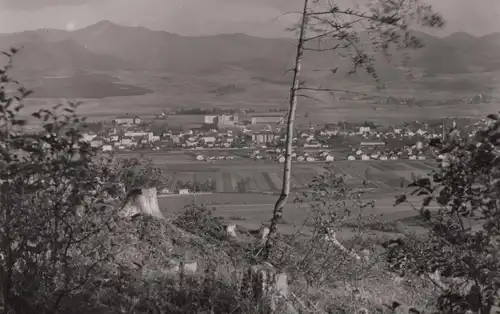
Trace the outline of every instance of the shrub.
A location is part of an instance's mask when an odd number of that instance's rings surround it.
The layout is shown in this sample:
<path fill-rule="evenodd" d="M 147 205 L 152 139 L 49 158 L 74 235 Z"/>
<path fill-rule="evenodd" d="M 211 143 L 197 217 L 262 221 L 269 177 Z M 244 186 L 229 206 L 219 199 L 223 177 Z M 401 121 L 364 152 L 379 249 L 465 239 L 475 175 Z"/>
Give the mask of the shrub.
<path fill-rule="evenodd" d="M 438 169 L 429 177 L 419 179 L 410 185 L 416 189 L 413 193 L 423 198 L 421 206 L 413 206 L 426 221 L 431 230 L 423 237 L 410 236 L 393 246 L 393 254 L 400 267 L 410 272 L 428 274 L 437 271 L 442 278 L 432 279 L 442 290 L 438 302 L 440 311 L 448 313 L 464 313 L 469 310 L 482 313 L 489 313 L 494 306 L 500 306 L 498 292 L 500 288 L 500 170 L 500 120 L 498 115 L 490 115 L 488 124 L 476 133 L 473 141 L 462 138 L 457 130 L 453 130 L 446 142 L 435 141 L 432 143 L 439 151 L 441 158 Z M 409 202 L 406 195 L 401 195 L 396 203 Z"/>

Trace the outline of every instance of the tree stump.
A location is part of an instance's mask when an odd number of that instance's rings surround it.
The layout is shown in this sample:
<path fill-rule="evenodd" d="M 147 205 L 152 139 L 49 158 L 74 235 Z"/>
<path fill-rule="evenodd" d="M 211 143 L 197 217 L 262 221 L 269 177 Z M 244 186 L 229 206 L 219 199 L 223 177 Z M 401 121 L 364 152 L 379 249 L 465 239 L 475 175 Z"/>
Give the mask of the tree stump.
<path fill-rule="evenodd" d="M 284 305 L 284 309 L 279 309 L 284 313 L 295 314 L 297 312 L 287 300 L 289 294 L 288 277 L 286 273 L 278 273 L 274 267 L 268 263 L 260 265 L 256 265 L 249 267 L 243 278 L 242 287 L 242 295 L 247 298 L 252 299 L 259 304 L 259 313 L 266 314 L 275 313 L 280 305 Z"/>
<path fill-rule="evenodd" d="M 127 201 L 120 211 L 120 215 L 123 217 L 132 217 L 138 214 L 143 214 L 157 218 L 164 219 L 164 217 L 159 208 L 156 188 L 151 188 L 147 189 L 135 189 L 130 192 L 127 197 Z"/>

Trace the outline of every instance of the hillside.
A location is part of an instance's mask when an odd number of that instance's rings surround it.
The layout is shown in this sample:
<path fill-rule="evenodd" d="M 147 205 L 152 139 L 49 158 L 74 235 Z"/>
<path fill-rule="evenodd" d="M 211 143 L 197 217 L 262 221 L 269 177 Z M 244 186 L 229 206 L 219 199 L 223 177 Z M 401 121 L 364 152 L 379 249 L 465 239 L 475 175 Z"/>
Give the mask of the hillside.
<path fill-rule="evenodd" d="M 281 75 L 293 59 L 295 40 L 286 38 L 268 39 L 254 37 L 243 34 L 225 34 L 201 37 L 186 37 L 162 31 L 155 31 L 142 27 L 131 27 L 118 25 L 108 21 L 102 21 L 93 25 L 71 32 L 59 30 L 42 30 L 0 35 L 0 48 L 23 45 L 26 50 L 31 50 L 24 63 L 26 68 L 40 69 L 41 60 L 47 63 L 45 57 L 52 63 L 53 58 L 61 61 L 60 68 L 70 67 L 88 70 L 100 69 L 105 70 L 146 70 L 175 72 L 195 74 L 199 72 L 215 73 L 219 67 L 230 66 L 239 67 L 257 76 L 266 76 Z M 486 71 L 498 69 L 500 57 L 500 40 L 494 41 L 495 34 L 481 37 L 475 37 L 466 33 L 456 33 L 444 38 L 439 38 L 423 33 L 416 34 L 423 40 L 425 47 L 412 53 L 411 66 L 436 73 L 465 73 L 476 67 L 481 67 Z M 309 53 L 309 64 L 327 66 L 325 60 L 339 62 L 340 58 L 332 59 L 332 55 L 327 53 L 316 54 Z M 29 56 L 43 53 L 44 58 L 30 59 Z M 45 64 L 42 69 L 50 69 L 53 67 Z"/>
<path fill-rule="evenodd" d="M 71 32 L 60 30 L 40 30 L 0 35 L 0 48 L 5 49 L 11 46 L 24 48 L 15 61 L 16 76 L 31 83 L 47 76 L 71 76 L 83 72 L 106 72 L 110 77 L 109 84 L 113 84 L 113 77 L 119 77 L 118 73 L 136 73 L 138 78 L 147 73 L 165 73 L 173 80 L 182 76 L 182 80 L 191 77 L 204 78 L 210 80 L 223 78 L 244 80 L 243 86 L 236 86 L 234 94 L 248 90 L 255 83 L 282 86 L 289 84 L 291 73 L 283 74 L 292 66 L 296 41 L 288 38 L 267 39 L 254 37 L 243 34 L 225 34 L 201 37 L 188 37 L 161 31 L 155 31 L 142 27 L 121 26 L 108 21 L 102 21 L 93 25 Z M 393 55 L 394 64 L 388 63 L 378 55 L 376 67 L 382 80 L 400 82 L 409 70 L 423 76 L 457 75 L 495 71 L 500 69 L 500 34 L 477 37 L 464 33 L 456 33 L 444 38 L 439 38 L 423 33 L 418 33 L 426 47 L 410 53 L 410 61 L 401 68 L 402 54 Z M 345 79 L 344 75 L 350 68 L 350 58 L 340 58 L 332 52 L 307 52 L 303 78 L 311 82 L 322 85 Z M 75 97 L 86 98 L 99 98 L 107 96 L 129 96 L 131 92 L 121 93 L 119 87 L 108 95 L 68 92 Z M 359 74 L 348 78 L 349 82 L 368 83 L 368 75 Z M 142 81 L 124 82 L 135 87 L 156 90 Z M 207 91 L 213 91 L 222 86 L 207 86 Z M 334 75 L 328 70 L 337 67 L 341 69 Z M 315 47 L 320 43 L 310 43 Z M 45 85 L 39 82 L 35 86 Z M 162 85 L 156 81 L 155 86 Z M 58 90 L 56 85 L 52 90 Z"/>
<path fill-rule="evenodd" d="M 26 73 L 37 73 L 45 75 L 51 73 L 72 73 L 79 70 L 100 71 L 133 70 L 136 68 L 130 62 L 119 59 L 112 55 L 98 54 L 87 49 L 75 40 L 70 38 L 64 38 L 61 40 L 52 42 L 37 34 L 15 34 L 11 37 L 0 36 L 0 49 L 5 50 L 11 47 L 18 47 L 22 49 L 14 60 L 14 67 L 17 72 Z"/>

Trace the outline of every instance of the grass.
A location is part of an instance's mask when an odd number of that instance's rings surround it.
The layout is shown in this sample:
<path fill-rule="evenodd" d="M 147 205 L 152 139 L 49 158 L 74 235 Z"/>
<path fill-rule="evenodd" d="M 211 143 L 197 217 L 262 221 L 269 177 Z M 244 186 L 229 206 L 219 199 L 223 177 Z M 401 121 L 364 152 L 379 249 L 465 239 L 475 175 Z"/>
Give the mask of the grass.
<path fill-rule="evenodd" d="M 261 223 L 269 220 L 277 196 L 260 193 L 235 193 L 235 182 L 242 180 L 249 182 L 249 188 L 261 192 L 267 192 L 272 189 L 278 192 L 281 176 L 281 164 L 259 163 L 253 164 L 237 162 L 229 162 L 217 164 L 195 163 L 180 165 L 165 165 L 171 176 L 171 187 L 176 181 L 201 180 L 214 179 L 217 183 L 217 193 L 193 195 L 176 195 L 160 197 L 159 204 L 165 213 L 169 214 L 181 212 L 185 206 L 195 203 L 207 205 L 216 209 L 215 214 L 225 220 L 247 228 L 259 228 Z M 371 187 L 375 187 L 372 192 L 367 193 L 364 198 L 368 201 L 375 201 L 374 207 L 363 210 L 362 215 L 368 217 L 373 216 L 376 221 L 368 224 L 364 227 L 378 235 L 389 235 L 400 234 L 409 229 L 420 227 L 410 221 L 417 215 L 409 205 L 403 204 L 394 208 L 394 198 L 400 191 L 401 178 L 411 179 L 411 174 L 417 175 L 430 172 L 432 168 L 428 161 L 408 161 L 400 160 L 391 162 L 371 161 L 366 162 L 360 161 L 353 162 L 343 161 L 333 163 L 334 171 L 345 174 L 347 178 L 347 184 L 353 187 L 358 187 L 362 181 L 367 179 L 372 181 Z M 290 234 L 296 231 L 306 218 L 308 214 L 308 204 L 295 204 L 293 201 L 299 190 L 295 189 L 285 207 L 283 220 L 279 227 L 280 232 Z M 294 164 L 293 180 L 295 185 L 304 185 L 310 182 L 315 174 L 325 171 L 321 164 Z M 354 216 L 351 223 L 345 227 L 346 237 L 352 237 L 356 226 Z"/>
<path fill-rule="evenodd" d="M 211 215 L 209 211 L 200 211 L 192 208 L 188 213 L 175 216 L 169 215 L 170 224 L 164 225 L 149 222 L 147 230 L 150 237 L 163 240 L 140 244 L 142 240 L 127 244 L 151 250 L 166 246 L 170 249 L 167 254 L 141 258 L 144 271 L 136 274 L 122 284 L 122 292 L 117 295 L 113 288 L 100 288 L 98 302 L 109 309 L 119 301 L 122 308 L 134 309 L 138 313 L 144 313 L 153 309 L 166 311 L 170 313 L 198 313 L 202 311 L 220 313 L 256 313 L 258 303 L 244 294 L 242 276 L 249 266 L 259 262 L 254 260 L 255 250 L 259 247 L 257 237 L 244 228 L 237 228 L 238 239 L 229 239 L 223 233 L 223 222 Z M 419 309 L 432 309 L 432 297 L 435 293 L 433 287 L 417 278 L 412 278 L 412 283 L 395 281 L 393 276 L 384 269 L 384 255 L 375 237 L 370 240 L 358 243 L 358 247 L 373 249 L 369 261 L 354 263 L 335 251 L 328 253 L 331 264 L 321 267 L 332 279 L 327 282 L 319 281 L 307 284 L 305 272 L 318 271 L 318 265 L 301 264 L 302 245 L 284 246 L 279 243 L 276 255 L 284 248 L 297 254 L 278 259 L 273 258 L 273 264 L 286 269 L 290 294 L 287 299 L 298 309 L 306 313 L 316 312 L 320 309 L 328 313 L 357 313 L 362 309 L 366 309 L 370 312 L 393 313 L 386 307 L 396 301 L 407 306 L 413 306 Z M 159 266 L 171 258 L 194 260 L 198 262 L 198 269 L 193 273 L 179 275 L 172 271 L 165 273 Z M 142 219 L 128 222 L 126 235 L 129 240 L 135 229 L 144 230 Z M 304 273 L 295 271 L 299 266 Z M 324 257 L 324 252 L 317 252 Z M 129 300 L 129 294 L 134 297 Z"/>
<path fill-rule="evenodd" d="M 70 94 L 62 95 L 45 95 L 44 97 L 53 97 L 52 102 L 60 97 L 79 98 L 101 98 L 98 102 L 88 100 L 89 105 L 81 109 L 81 114 L 103 119 L 107 116 L 119 115 L 125 112 L 145 116 L 152 115 L 166 109 L 183 107 L 224 108 L 251 108 L 265 113 L 271 108 L 286 108 L 288 91 L 288 84 L 268 82 L 264 84 L 260 80 L 237 74 L 230 74 L 220 77 L 212 75 L 199 76 L 179 75 L 165 79 L 165 73 L 129 72 L 111 72 L 108 79 L 104 79 L 102 74 L 97 78 L 85 83 L 89 86 L 108 86 L 111 92 L 107 95 L 100 93 L 93 95 L 88 93 L 101 90 L 101 88 L 86 89 L 85 93 L 70 87 L 57 89 Z M 320 102 L 304 98 L 299 109 L 299 116 L 306 112 L 310 113 L 309 118 L 299 117 L 297 124 L 326 123 L 339 120 L 356 121 L 370 120 L 385 123 L 428 118 L 429 108 L 437 116 L 474 116 L 489 112 L 496 108 L 497 104 L 471 106 L 459 104 L 452 106 L 420 107 L 399 107 L 379 105 L 369 100 L 352 101 L 335 99 L 327 93 L 317 93 L 314 98 L 320 98 Z M 382 94 L 409 97 L 427 95 L 426 98 L 451 98 L 472 96 L 477 90 L 446 90 L 441 93 L 430 92 L 430 88 L 409 82 L 397 83 L 390 83 L 388 89 Z M 337 78 L 335 88 L 374 94 L 372 83 L 357 83 Z M 229 85 L 233 87 L 231 93 L 213 93 L 214 90 L 223 89 Z M 448 77 L 432 78 L 432 85 L 436 86 L 440 81 L 447 82 Z M 124 95 L 136 89 L 138 95 Z M 129 89 L 123 89 L 116 84 L 128 85 Z M 35 88 L 35 84 L 26 84 L 28 88 Z"/>
<path fill-rule="evenodd" d="M 107 97 L 121 97 L 143 95 L 153 92 L 152 90 L 145 88 L 117 82 L 115 78 L 107 74 L 87 73 L 78 73 L 69 77 L 55 78 L 43 78 L 39 80 L 39 86 L 33 86 L 33 93 L 30 97 L 39 98 L 76 98 L 99 99 Z"/>

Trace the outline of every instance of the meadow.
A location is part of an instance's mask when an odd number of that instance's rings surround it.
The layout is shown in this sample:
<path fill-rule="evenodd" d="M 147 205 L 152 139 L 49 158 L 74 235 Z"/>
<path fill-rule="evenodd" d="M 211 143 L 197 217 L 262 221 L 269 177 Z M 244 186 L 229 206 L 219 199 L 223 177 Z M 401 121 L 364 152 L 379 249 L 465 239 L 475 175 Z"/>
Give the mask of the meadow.
<path fill-rule="evenodd" d="M 281 82 L 267 82 L 249 77 L 243 73 L 226 73 L 220 76 L 210 75 L 201 76 L 183 75 L 173 76 L 165 72 L 122 72 L 101 73 L 99 77 L 109 77 L 109 84 L 121 93 L 105 95 L 99 92 L 102 88 L 83 88 L 85 93 L 96 91 L 95 95 L 76 95 L 68 95 L 68 99 L 79 100 L 83 102 L 80 113 L 95 119 L 110 119 L 125 112 L 133 115 L 152 116 L 165 110 L 190 107 L 232 109 L 244 109 L 251 108 L 260 113 L 265 113 L 272 109 L 287 109 L 288 85 Z M 494 112 L 499 103 L 472 105 L 459 103 L 449 106 L 435 106 L 431 104 L 420 107 L 389 105 L 380 104 L 370 99 L 354 99 L 356 94 L 313 92 L 301 98 L 298 110 L 298 124 L 335 122 L 340 120 L 357 121 L 371 120 L 380 123 L 388 123 L 427 118 L 430 108 L 435 116 L 478 116 L 488 112 Z M 372 82 L 357 82 L 343 78 L 335 78 L 335 89 L 377 96 L 414 97 L 418 99 L 454 99 L 458 97 L 471 97 L 479 92 L 475 89 L 459 89 L 455 86 L 445 88 L 450 79 L 444 76 L 425 78 L 415 81 L 388 82 L 385 91 L 376 91 Z M 50 96 L 34 93 L 26 103 L 25 113 L 60 102 L 60 97 L 44 98 Z M 496 72 L 491 74 L 481 74 L 480 78 L 471 75 L 453 76 L 455 81 L 462 79 L 466 82 L 472 82 L 481 79 L 488 86 L 497 86 L 499 74 Z M 170 123 L 181 126 L 186 122 L 199 125 L 203 121 L 198 117 L 169 117 Z M 498 96 L 497 89 L 488 87 L 489 95 Z M 27 84 L 26 88 L 36 88 L 36 84 Z M 435 90 L 436 86 L 443 86 L 442 90 Z M 228 90 L 232 92 L 220 92 Z"/>

